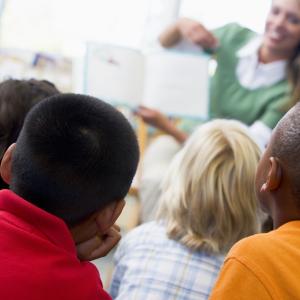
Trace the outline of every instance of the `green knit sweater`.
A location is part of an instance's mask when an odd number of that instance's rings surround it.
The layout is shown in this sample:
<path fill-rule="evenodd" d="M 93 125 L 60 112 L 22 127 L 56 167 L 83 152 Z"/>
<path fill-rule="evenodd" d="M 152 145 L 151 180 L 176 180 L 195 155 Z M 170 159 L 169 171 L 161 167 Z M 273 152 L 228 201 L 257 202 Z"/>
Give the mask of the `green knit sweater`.
<path fill-rule="evenodd" d="M 285 112 L 284 107 L 289 100 L 289 86 L 286 79 L 280 81 L 272 85 L 256 88 L 251 90 L 241 86 L 236 75 L 236 70 L 238 61 L 237 52 L 255 36 L 255 33 L 248 29 L 242 27 L 236 24 L 230 24 L 218 29 L 214 33 L 219 39 L 221 47 L 216 52 L 217 68 L 215 73 L 211 80 L 210 93 L 210 118 L 230 118 L 239 120 L 248 125 L 250 125 L 257 120 L 261 121 L 270 128 L 274 128 Z"/>
<path fill-rule="evenodd" d="M 235 23 L 231 23 L 213 31 L 220 43 L 220 47 L 216 50 L 215 55 L 217 63 L 217 67 L 214 75 L 211 79 L 210 86 L 210 118 L 220 118 L 237 119 L 248 125 L 252 124 L 257 120 L 261 121 L 270 128 L 274 128 L 277 123 L 286 111 L 288 105 L 290 90 L 289 84 L 286 79 L 280 81 L 275 84 L 269 86 L 261 87 L 254 89 L 247 89 L 240 84 L 236 75 L 236 70 L 238 62 L 237 52 L 251 40 L 257 34 L 250 30 L 242 27 Z M 195 122 L 187 123 L 180 127 L 189 132 L 195 124 Z"/>

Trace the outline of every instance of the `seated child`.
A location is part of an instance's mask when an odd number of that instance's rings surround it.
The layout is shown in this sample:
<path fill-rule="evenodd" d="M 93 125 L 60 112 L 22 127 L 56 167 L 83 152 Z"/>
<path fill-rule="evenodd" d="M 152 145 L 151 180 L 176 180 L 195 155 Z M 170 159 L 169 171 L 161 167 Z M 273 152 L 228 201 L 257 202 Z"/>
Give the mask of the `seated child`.
<path fill-rule="evenodd" d="M 256 178 L 256 191 L 262 208 L 273 217 L 275 230 L 264 234 L 258 234 L 242 240 L 231 249 L 226 259 L 210 298 L 218 300 L 226 299 L 230 300 L 239 299 L 257 299 L 261 300 L 268 299 L 300 299 L 300 287 L 299 283 L 300 271 L 300 164 L 299 156 L 300 141 L 300 102 L 285 115 L 273 131 L 270 142 L 259 163 Z"/>
<path fill-rule="evenodd" d="M 26 115 L 33 106 L 42 100 L 50 96 L 61 93 L 57 89 L 51 82 L 44 80 L 29 79 L 29 80 L 8 79 L 0 83 L 0 161 L 1 161 L 5 151 L 10 145 L 16 141 L 22 127 Z M 82 259 L 103 257 L 110 249 L 110 247 L 102 249 L 103 251 L 98 250 L 92 257 L 88 255 L 94 247 L 99 247 L 100 242 L 98 238 L 91 235 L 91 230 L 89 230 L 89 236 L 82 236 L 76 245 L 78 257 Z M 0 176 L 0 189 L 8 188 L 8 184 L 3 181 Z M 89 229 L 90 229 L 96 230 L 97 226 L 91 223 Z"/>
<path fill-rule="evenodd" d="M 36 79 L 24 80 L 9 79 L 0 83 L 0 162 L 4 153 L 9 146 L 16 141 L 22 127 L 26 115 L 33 105 L 48 97 L 60 93 L 53 84 L 45 80 L 34 80 Z M 0 189 L 7 188 L 8 186 L 0 176 Z"/>
<path fill-rule="evenodd" d="M 185 145 L 175 157 L 164 180 L 158 213 L 158 220 L 140 226 L 129 233 L 121 242 L 115 256 L 116 268 L 114 273 L 110 291 L 113 299 L 141 299 L 146 300 L 185 299 L 207 299 L 223 261 L 224 255 L 235 242 L 244 237 L 256 233 L 260 228 L 254 185 L 255 172 L 260 154 L 259 148 L 247 134 L 247 130 L 239 121 L 215 120 L 200 127 L 194 132 Z"/>
<path fill-rule="evenodd" d="M 137 166 L 139 155 L 135 134 L 124 116 L 106 103 L 91 97 L 72 94 L 54 95 L 38 103 L 28 114 L 16 143 L 11 145 L 4 154 L 0 168 L 2 179 L 10 185 L 10 190 L 0 190 L 0 257 L 1 267 L 0 276 L 1 280 L 0 299 L 12 300 L 19 299 L 27 300 L 112 299 L 104 290 L 96 267 L 89 262 L 82 262 L 77 257 L 75 245 L 79 239 L 84 239 L 91 223 L 97 223 L 97 234 L 102 248 L 114 238 L 113 226 L 124 205 L 124 198 L 129 188 Z"/>

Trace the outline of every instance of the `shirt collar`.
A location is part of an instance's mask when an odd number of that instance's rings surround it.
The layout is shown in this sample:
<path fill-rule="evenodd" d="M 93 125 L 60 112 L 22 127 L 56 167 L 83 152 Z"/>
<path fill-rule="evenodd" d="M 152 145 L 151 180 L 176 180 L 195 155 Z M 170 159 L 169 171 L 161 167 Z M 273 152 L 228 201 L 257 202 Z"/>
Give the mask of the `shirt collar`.
<path fill-rule="evenodd" d="M 6 211 L 10 213 L 18 218 L 22 221 L 32 226 L 36 230 L 40 232 L 45 236 L 53 243 L 69 252 L 74 255 L 76 255 L 76 251 L 75 244 L 73 240 L 72 236 L 67 226 L 63 220 L 45 211 L 25 200 L 13 192 L 9 190 L 0 190 L 0 210 Z"/>
<path fill-rule="evenodd" d="M 271 67 L 271 68 L 275 67 L 277 68 L 278 67 L 284 71 L 285 66 L 286 68 L 287 61 L 285 60 L 273 61 L 275 62 L 265 64 L 261 63 L 259 63 L 258 58 L 258 51 L 262 43 L 263 37 L 262 35 L 258 35 L 253 38 L 243 47 L 237 52 L 237 57 L 241 59 L 246 58 L 251 58 L 255 60 L 260 65 L 264 67 L 262 68 L 267 68 Z"/>

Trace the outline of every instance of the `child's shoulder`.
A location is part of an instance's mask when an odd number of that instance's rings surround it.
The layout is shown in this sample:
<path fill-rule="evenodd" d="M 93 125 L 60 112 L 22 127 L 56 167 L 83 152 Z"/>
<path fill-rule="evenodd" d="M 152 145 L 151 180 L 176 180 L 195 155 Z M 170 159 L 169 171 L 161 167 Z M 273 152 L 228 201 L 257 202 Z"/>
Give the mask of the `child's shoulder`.
<path fill-rule="evenodd" d="M 159 234 L 160 232 L 164 232 L 164 227 L 159 223 L 155 221 L 151 221 L 140 225 L 136 227 L 126 234 L 126 238 L 129 239 L 138 235 L 139 236 L 144 235 L 146 236 L 155 234 Z"/>
<path fill-rule="evenodd" d="M 278 230 L 274 230 L 267 233 L 261 233 L 257 234 L 244 238 L 238 242 L 232 247 L 227 255 L 225 260 L 231 259 L 235 259 L 239 261 L 254 261 L 252 260 L 261 261 L 268 260 L 269 253 L 275 253 L 278 248 L 278 244 L 280 244 L 281 238 L 280 234 Z"/>
<path fill-rule="evenodd" d="M 270 252 L 275 253 L 281 249 L 288 248 L 292 245 L 300 246 L 300 242 L 298 242 L 298 238 L 300 233 L 300 221 L 293 221 L 285 224 L 278 228 L 267 233 L 259 233 L 243 239 L 238 242 L 232 247 L 227 256 L 227 258 L 232 257 L 238 258 L 253 257 L 268 257 Z"/>
<path fill-rule="evenodd" d="M 152 243 L 159 240 L 165 239 L 166 235 L 164 226 L 158 222 L 154 221 L 150 222 L 148 222 L 138 226 L 127 233 L 122 239 L 121 244 L 124 246 L 126 243 L 127 247 L 131 245 L 143 244 Z"/>
<path fill-rule="evenodd" d="M 260 249 L 265 247 L 269 242 L 270 237 L 270 233 L 260 233 L 248 237 L 241 240 L 234 245 L 231 249 L 228 254 L 228 256 L 238 256 L 247 254 L 251 253 L 260 252 Z"/>
<path fill-rule="evenodd" d="M 149 222 L 138 226 L 130 231 L 122 238 L 115 255 L 115 259 L 118 260 L 123 256 L 129 253 L 131 253 L 135 250 L 140 249 L 145 249 L 151 246 L 152 247 L 158 243 L 162 243 L 166 240 L 166 236 L 165 229 L 160 223 L 153 221 L 154 222 Z"/>

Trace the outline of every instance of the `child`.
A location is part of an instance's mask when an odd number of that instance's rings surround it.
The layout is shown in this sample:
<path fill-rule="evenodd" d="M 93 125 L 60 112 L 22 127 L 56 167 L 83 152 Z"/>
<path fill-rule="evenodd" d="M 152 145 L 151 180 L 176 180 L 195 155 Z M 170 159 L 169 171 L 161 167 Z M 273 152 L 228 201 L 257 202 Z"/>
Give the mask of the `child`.
<path fill-rule="evenodd" d="M 12 300 L 19 299 L 29 300 L 52 299 L 76 300 L 87 299 L 111 299 L 103 289 L 99 275 L 95 267 L 90 262 L 80 262 L 76 255 L 75 243 L 80 239 L 86 239 L 85 235 L 91 223 L 98 223 L 98 240 L 102 241 L 100 248 L 114 240 L 115 231 L 112 226 L 121 212 L 124 205 L 124 198 L 130 186 L 138 161 L 138 147 L 134 132 L 125 118 L 111 106 L 97 99 L 82 95 L 67 94 L 53 96 L 42 101 L 33 107 L 27 116 L 16 144 L 11 145 L 5 153 L 1 165 L 1 175 L 5 182 L 10 184 L 10 190 L 0 190 L 0 257 L 1 267 L 0 276 L 1 282 L 0 299 Z"/>
<path fill-rule="evenodd" d="M 262 208 L 272 216 L 274 223 L 275 230 L 265 234 L 254 235 L 239 242 L 230 250 L 213 291 L 210 299 L 260 299 L 300 299 L 300 287 L 299 283 L 300 271 L 299 265 L 300 259 L 300 181 L 300 164 L 299 160 L 300 138 L 300 105 L 299 103 L 285 115 L 275 128 L 268 146 L 259 164 L 256 177 L 256 189 Z"/>
<path fill-rule="evenodd" d="M 9 146 L 16 141 L 22 127 L 26 115 L 31 108 L 31 107 L 47 97 L 60 93 L 53 84 L 45 80 L 34 80 L 36 79 L 24 80 L 9 79 L 0 83 L 0 162 L 4 153 Z M 9 187 L 0 177 L 0 189 L 7 188 Z"/>
<path fill-rule="evenodd" d="M 259 149 L 247 134 L 246 129 L 237 121 L 216 120 L 199 127 L 173 161 L 164 182 L 161 196 L 158 221 L 147 223 L 135 229 L 126 236 L 121 243 L 115 255 L 116 266 L 111 286 L 112 297 L 116 299 L 141 299 L 146 300 L 185 299 L 207 299 L 223 261 L 224 255 L 233 244 L 241 238 L 257 232 L 259 228 L 258 216 L 254 185 L 255 172 L 260 153 Z"/>
<path fill-rule="evenodd" d="M 16 141 L 22 127 L 26 115 L 33 106 L 48 97 L 60 93 L 54 85 L 54 84 L 46 80 L 41 80 L 31 79 L 27 80 L 9 79 L 0 83 L 0 161 L 1 161 L 5 151 L 10 145 Z M 83 235 L 78 241 L 76 245 L 78 257 L 81 259 L 94 259 L 100 257 L 105 256 L 110 247 L 97 251 L 98 255 L 90 256 L 92 249 L 99 247 L 100 242 L 98 238 L 93 236 L 91 232 L 97 230 L 97 227 L 95 223 L 90 223 L 89 232 L 88 236 Z M 3 181 L 0 176 L 0 189 L 8 188 L 8 184 Z"/>

